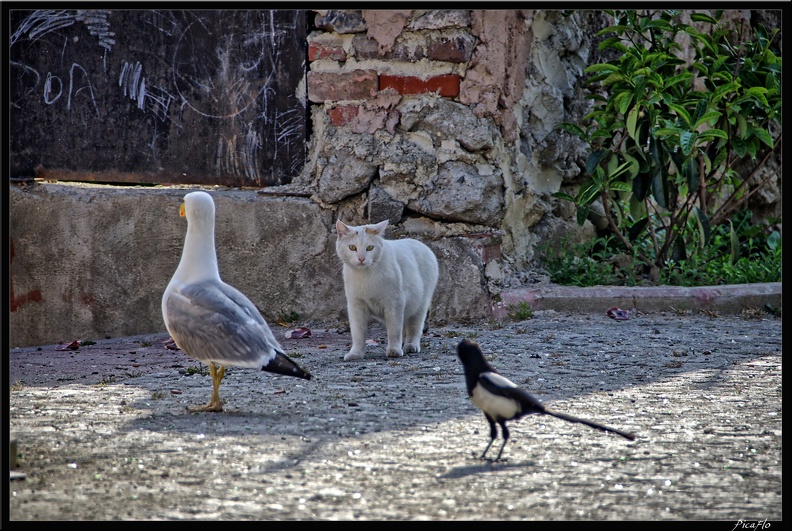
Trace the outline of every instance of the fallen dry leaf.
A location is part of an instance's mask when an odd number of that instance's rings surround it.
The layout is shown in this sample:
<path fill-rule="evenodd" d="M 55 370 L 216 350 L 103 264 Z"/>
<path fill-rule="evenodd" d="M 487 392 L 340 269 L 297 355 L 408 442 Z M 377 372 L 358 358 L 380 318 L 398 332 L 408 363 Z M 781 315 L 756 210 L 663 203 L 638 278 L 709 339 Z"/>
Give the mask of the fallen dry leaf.
<path fill-rule="evenodd" d="M 607 315 L 612 318 L 616 320 L 625 320 L 629 319 L 629 312 L 621 309 L 617 307 L 613 307 L 607 310 Z"/>
<path fill-rule="evenodd" d="M 70 343 L 69 344 L 62 347 L 59 347 L 54 350 L 58 351 L 62 351 L 75 350 L 79 349 L 80 345 L 80 341 L 79 340 L 75 340 Z"/>
<path fill-rule="evenodd" d="M 294 329 L 290 330 L 285 333 L 285 337 L 288 339 L 296 339 L 311 338 L 311 330 L 304 327 Z"/>
<path fill-rule="evenodd" d="M 171 350 L 180 350 L 180 348 L 176 345 L 174 340 L 170 337 L 169 339 L 165 341 L 165 348 Z"/>

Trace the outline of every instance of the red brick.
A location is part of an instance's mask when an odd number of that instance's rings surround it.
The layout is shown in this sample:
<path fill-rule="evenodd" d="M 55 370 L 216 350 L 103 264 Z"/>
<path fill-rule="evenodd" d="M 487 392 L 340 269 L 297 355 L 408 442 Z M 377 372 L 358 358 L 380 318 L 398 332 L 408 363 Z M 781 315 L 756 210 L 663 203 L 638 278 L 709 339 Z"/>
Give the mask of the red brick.
<path fill-rule="evenodd" d="M 309 44 L 308 55 L 309 61 L 314 61 L 324 59 L 328 59 L 338 61 L 346 61 L 346 53 L 342 47 L 334 46 L 326 46 L 312 42 Z"/>
<path fill-rule="evenodd" d="M 343 126 L 347 125 L 358 115 L 359 107 L 352 105 L 347 106 L 338 106 L 329 110 L 328 113 L 331 123 L 336 126 Z"/>
<path fill-rule="evenodd" d="M 436 76 L 425 80 L 412 76 L 396 76 L 384 74 L 380 76 L 379 83 L 380 90 L 384 90 L 391 87 L 401 94 L 416 94 L 434 92 L 439 92 L 440 96 L 451 97 L 455 97 L 459 94 L 460 76 L 451 74 Z"/>
<path fill-rule="evenodd" d="M 317 102 L 351 100 L 363 100 L 375 98 L 378 91 L 378 80 L 375 72 L 364 70 L 356 70 L 351 72 L 338 74 L 334 73 L 309 71 L 307 75 L 308 97 L 311 102 Z"/>
<path fill-rule="evenodd" d="M 472 55 L 472 51 L 475 43 L 472 37 L 465 35 L 459 35 L 454 37 L 439 40 L 431 42 L 427 54 L 428 59 L 460 63 L 469 61 Z"/>

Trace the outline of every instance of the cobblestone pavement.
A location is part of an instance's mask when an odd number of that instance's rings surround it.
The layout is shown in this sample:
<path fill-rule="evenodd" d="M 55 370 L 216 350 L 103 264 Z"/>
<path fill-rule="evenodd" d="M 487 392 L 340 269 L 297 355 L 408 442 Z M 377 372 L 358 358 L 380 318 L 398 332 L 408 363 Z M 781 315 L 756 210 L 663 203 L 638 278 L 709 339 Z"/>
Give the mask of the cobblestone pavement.
<path fill-rule="evenodd" d="M 782 319 L 768 314 L 720 317 L 696 313 L 646 313 L 619 322 L 602 315 L 576 315 L 538 310 L 532 319 L 516 322 L 507 320 L 430 327 L 421 352 L 395 360 L 384 357 L 384 329 L 373 327 L 370 336 L 382 343 L 370 346 L 364 361 L 343 362 L 350 343 L 347 330 L 310 325 L 312 338 L 281 340 L 288 353 L 316 377 L 306 381 L 243 369 L 229 369 L 221 389 L 225 412 L 189 414 L 184 407 L 208 402 L 212 384 L 207 372 L 180 352 L 166 349 L 166 334 L 100 340 L 74 351 L 56 351 L 57 345 L 10 350 L 10 434 L 18 443 L 16 473 L 26 477 L 10 481 L 10 520 L 202 520 L 710 520 L 737 521 L 782 520 Z M 487 420 L 467 399 L 462 369 L 454 351 L 463 337 L 475 337 L 494 367 L 556 409 L 638 434 L 635 442 L 553 418 L 532 416 L 510 423 L 512 436 L 504 452 L 505 462 L 490 463 L 476 459 L 489 439 Z"/>

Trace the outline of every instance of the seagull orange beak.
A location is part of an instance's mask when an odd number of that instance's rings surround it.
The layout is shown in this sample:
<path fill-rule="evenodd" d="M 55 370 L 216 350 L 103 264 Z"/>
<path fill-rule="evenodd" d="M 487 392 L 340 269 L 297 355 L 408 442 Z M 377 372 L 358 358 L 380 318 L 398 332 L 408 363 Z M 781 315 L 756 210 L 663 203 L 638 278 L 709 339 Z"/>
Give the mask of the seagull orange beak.
<path fill-rule="evenodd" d="M 180 207 L 179 212 L 180 217 L 185 217 L 185 203 L 182 203 Z"/>

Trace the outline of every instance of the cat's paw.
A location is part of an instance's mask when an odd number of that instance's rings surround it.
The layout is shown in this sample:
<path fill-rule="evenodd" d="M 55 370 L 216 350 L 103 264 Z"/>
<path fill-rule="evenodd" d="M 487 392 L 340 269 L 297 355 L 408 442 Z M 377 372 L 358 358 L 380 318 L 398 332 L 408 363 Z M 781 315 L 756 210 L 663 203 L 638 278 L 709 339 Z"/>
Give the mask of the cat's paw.
<path fill-rule="evenodd" d="M 420 345 L 418 344 L 405 344 L 404 347 L 404 352 L 405 354 L 412 353 L 420 353 Z"/>
<path fill-rule="evenodd" d="M 386 353 L 387 357 L 390 358 L 396 358 L 401 357 L 403 356 L 403 352 L 401 348 L 395 349 L 397 348 L 387 348 Z"/>
<path fill-rule="evenodd" d="M 350 350 L 345 356 L 344 359 L 346 361 L 363 359 L 364 357 L 364 353 L 362 352 L 358 352 Z"/>

